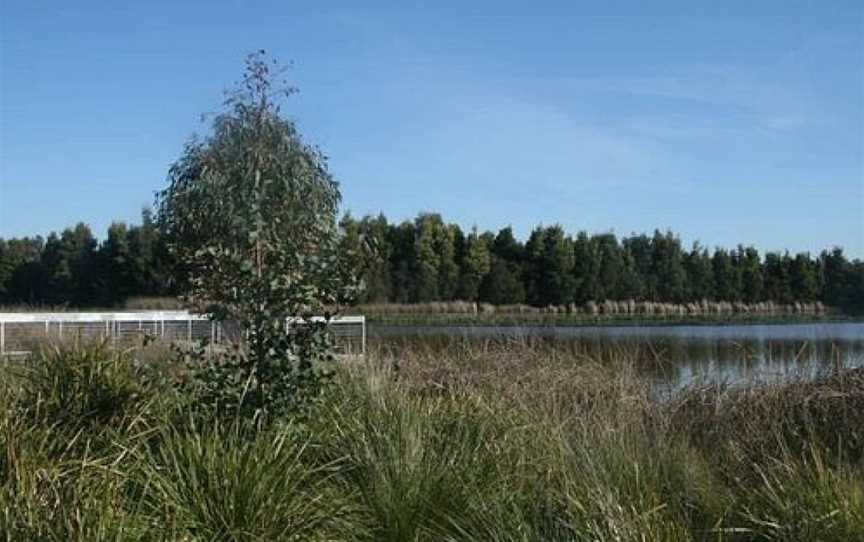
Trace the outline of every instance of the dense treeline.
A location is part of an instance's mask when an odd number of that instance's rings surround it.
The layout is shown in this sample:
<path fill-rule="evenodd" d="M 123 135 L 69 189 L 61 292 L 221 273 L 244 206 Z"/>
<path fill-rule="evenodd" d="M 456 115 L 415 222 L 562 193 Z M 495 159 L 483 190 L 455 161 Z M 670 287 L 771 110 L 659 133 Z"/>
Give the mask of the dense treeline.
<path fill-rule="evenodd" d="M 383 215 L 355 219 L 348 215 L 341 221 L 343 253 L 361 273 L 366 287 L 359 302 L 372 303 L 390 302 L 407 303 L 459 300 L 476 301 L 498 305 L 526 303 L 536 306 L 579 304 L 610 299 L 682 303 L 706 300 L 751 303 L 770 301 L 783 304 L 819 302 L 854 313 L 864 312 L 864 261 L 847 259 L 840 248 L 829 249 L 814 257 L 809 254 L 768 253 L 763 256 L 751 246 L 712 250 L 695 243 L 688 251 L 674 233 L 655 231 L 653 235 L 633 235 L 619 239 L 612 233 L 570 235 L 558 225 L 534 228 L 526 242 L 518 240 L 509 226 L 496 232 L 464 231 L 456 224 L 447 224 L 439 214 L 421 214 L 414 220 L 391 225 Z M 100 244 L 85 223 L 45 237 L 0 240 L 0 304 L 113 306 L 132 296 L 163 296 L 175 294 L 179 278 L 151 213 L 144 211 L 140 225 L 113 224 Z"/>
<path fill-rule="evenodd" d="M 172 262 L 151 212 L 145 209 L 140 225 L 129 226 L 118 222 L 109 227 L 106 237 L 100 244 L 87 224 L 79 223 L 59 234 L 51 233 L 46 239 L 40 236 L 0 240 L 0 304 L 19 304 L 86 307 L 107 307 L 119 304 L 132 296 L 158 296 L 171 295 L 176 292 Z"/>
<path fill-rule="evenodd" d="M 349 215 L 342 220 L 344 254 L 354 254 L 366 284 L 363 302 L 420 303 L 434 301 L 464 300 L 503 305 L 526 303 L 536 306 L 583 304 L 590 301 L 625 300 L 683 303 L 710 300 L 752 304 L 767 301 L 783 304 L 816 302 L 854 312 L 864 311 L 864 261 L 847 259 L 840 248 L 823 251 L 820 255 L 769 253 L 762 257 L 755 248 L 740 245 L 732 250 L 718 248 L 712 252 L 697 243 L 687 251 L 674 233 L 655 231 L 653 235 L 633 235 L 619 239 L 612 233 L 570 235 L 557 225 L 534 228 L 526 242 L 518 241 L 509 227 L 494 232 L 462 231 L 458 225 L 445 223 L 439 214 L 420 214 L 415 220 L 391 225 L 383 215 L 356 220 Z"/>

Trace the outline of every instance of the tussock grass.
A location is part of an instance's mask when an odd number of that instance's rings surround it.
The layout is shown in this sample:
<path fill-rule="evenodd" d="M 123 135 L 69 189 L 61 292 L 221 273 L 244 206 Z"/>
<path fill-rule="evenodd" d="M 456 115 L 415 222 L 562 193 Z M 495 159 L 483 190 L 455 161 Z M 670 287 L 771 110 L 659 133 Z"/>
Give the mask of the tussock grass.
<path fill-rule="evenodd" d="M 0 540 L 373 540 L 377 541 L 764 540 L 864 540 L 864 377 L 860 371 L 836 371 L 821 378 L 738 388 L 715 386 L 686 389 L 671 397 L 657 397 L 640 367 L 663 362 L 659 353 L 636 347 L 599 349 L 575 343 L 523 340 L 438 342 L 393 341 L 376 346 L 365 363 L 346 366 L 309 416 L 259 426 L 205 419 L 159 375 L 168 368 L 138 351 L 115 352 L 100 344 L 65 344 L 46 349 L 25 363 L 4 366 L 0 389 Z"/>
<path fill-rule="evenodd" d="M 181 428 L 169 427 L 160 432 L 158 444 L 137 457 L 139 470 L 135 473 L 146 514 L 153 522 L 152 526 L 172 539 L 209 540 L 305 540 L 330 539 L 346 527 L 345 520 L 351 509 L 351 500 L 339 492 L 330 480 L 339 467 L 338 462 L 315 466 L 306 461 L 307 445 L 289 430 L 253 433 L 240 426 L 226 427 Z"/>

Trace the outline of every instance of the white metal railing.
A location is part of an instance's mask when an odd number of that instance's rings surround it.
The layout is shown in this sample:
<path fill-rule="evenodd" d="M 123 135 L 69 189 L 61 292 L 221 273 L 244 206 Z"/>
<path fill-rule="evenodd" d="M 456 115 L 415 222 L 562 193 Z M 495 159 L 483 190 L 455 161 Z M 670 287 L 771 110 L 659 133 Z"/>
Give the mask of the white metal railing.
<path fill-rule="evenodd" d="M 230 336 L 230 322 L 225 330 L 220 323 L 210 320 L 208 316 L 181 311 L 138 311 L 134 312 L 100 312 L 0 313 L 0 355 L 28 354 L 38 342 L 48 339 L 72 337 L 99 338 L 109 339 L 114 343 L 135 341 L 145 336 L 168 341 L 184 341 L 207 340 L 214 344 L 220 343 L 226 333 Z M 344 316 L 331 319 L 329 328 L 341 353 L 350 355 L 365 354 L 366 344 L 365 316 Z M 303 323 L 303 319 L 290 319 L 287 326 Z M 314 317 L 312 321 L 324 321 L 322 317 Z"/>
<path fill-rule="evenodd" d="M 366 349 L 366 327 L 365 316 L 359 315 L 352 315 L 350 316 L 340 316 L 330 319 L 329 324 L 329 329 L 335 341 L 338 350 L 345 355 L 365 355 Z M 325 317 L 316 316 L 309 319 L 299 318 L 289 318 L 287 324 L 289 331 L 292 326 L 305 323 L 311 320 L 313 322 L 325 322 Z"/>

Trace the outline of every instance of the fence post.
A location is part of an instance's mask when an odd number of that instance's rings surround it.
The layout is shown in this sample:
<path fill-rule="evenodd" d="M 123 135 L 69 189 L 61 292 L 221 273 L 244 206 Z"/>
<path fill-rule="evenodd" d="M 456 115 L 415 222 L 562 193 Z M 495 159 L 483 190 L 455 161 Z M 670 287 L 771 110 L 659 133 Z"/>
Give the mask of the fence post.
<path fill-rule="evenodd" d="M 191 317 L 188 321 L 188 341 L 191 342 L 192 340 L 192 321 Z"/>
<path fill-rule="evenodd" d="M 6 353 L 5 352 L 5 322 L 0 321 L 0 356 L 1 356 Z"/>

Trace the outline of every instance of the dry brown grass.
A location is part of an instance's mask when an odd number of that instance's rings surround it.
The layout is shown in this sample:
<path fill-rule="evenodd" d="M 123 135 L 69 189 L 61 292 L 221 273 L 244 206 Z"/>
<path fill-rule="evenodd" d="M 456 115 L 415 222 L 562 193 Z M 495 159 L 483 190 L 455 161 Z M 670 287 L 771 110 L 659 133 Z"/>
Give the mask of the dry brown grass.
<path fill-rule="evenodd" d="M 586 317 L 615 316 L 666 316 L 689 317 L 731 315 L 773 316 L 794 315 L 821 315 L 831 311 L 820 302 L 797 302 L 789 304 L 781 304 L 770 301 L 751 303 L 703 300 L 694 302 L 680 303 L 628 300 L 608 300 L 590 301 L 583 304 L 551 305 L 544 307 L 535 307 L 523 304 L 507 305 L 495 305 L 462 301 L 443 301 L 405 304 L 397 303 L 380 303 L 366 304 L 351 308 L 351 312 L 375 316 L 394 315 L 542 315 L 565 315 Z"/>

